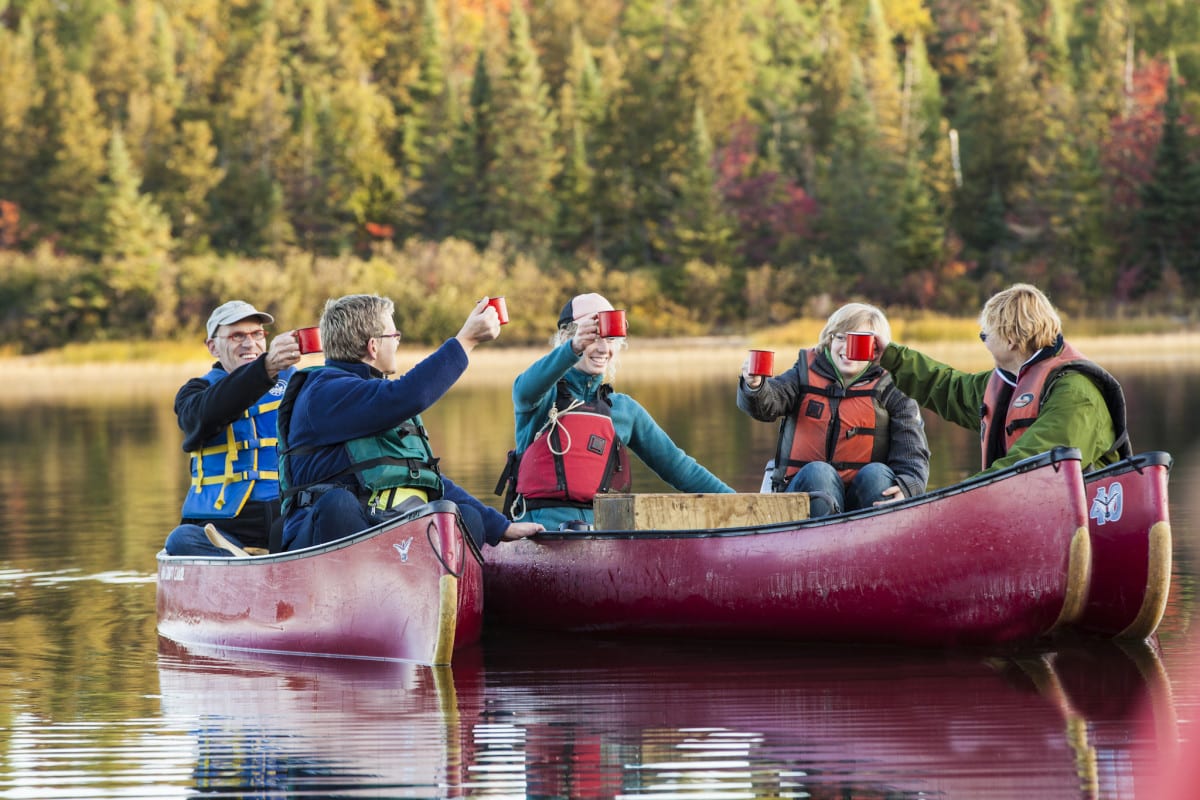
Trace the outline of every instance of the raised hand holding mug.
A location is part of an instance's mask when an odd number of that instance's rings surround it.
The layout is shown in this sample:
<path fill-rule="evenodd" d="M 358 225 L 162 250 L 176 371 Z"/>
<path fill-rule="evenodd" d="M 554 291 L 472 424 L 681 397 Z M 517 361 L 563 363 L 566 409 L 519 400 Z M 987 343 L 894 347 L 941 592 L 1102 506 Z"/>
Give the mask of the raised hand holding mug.
<path fill-rule="evenodd" d="M 319 327 L 314 326 L 297 329 L 295 333 L 301 354 L 319 353 L 323 350 Z"/>
<path fill-rule="evenodd" d="M 498 322 L 502 325 L 509 323 L 509 317 L 504 296 L 490 297 L 488 304 L 496 311 Z"/>
<path fill-rule="evenodd" d="M 627 325 L 626 312 L 622 310 L 612 310 L 597 312 L 599 334 L 601 338 L 627 337 Z"/>

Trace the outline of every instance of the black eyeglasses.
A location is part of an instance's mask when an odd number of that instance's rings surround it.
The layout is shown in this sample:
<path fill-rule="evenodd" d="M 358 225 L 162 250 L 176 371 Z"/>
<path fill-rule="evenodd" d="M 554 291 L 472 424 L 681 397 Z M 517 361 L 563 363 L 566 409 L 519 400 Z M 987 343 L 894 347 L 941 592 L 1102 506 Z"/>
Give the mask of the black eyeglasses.
<path fill-rule="evenodd" d="M 387 334 L 381 334 L 372 338 L 385 339 L 390 338 L 395 340 L 397 344 L 401 338 L 402 334 L 398 331 L 393 333 Z"/>
<path fill-rule="evenodd" d="M 988 338 L 988 334 L 982 331 L 980 331 L 979 336 L 980 341 L 986 343 L 986 342 Z"/>
<path fill-rule="evenodd" d="M 261 342 L 265 340 L 266 336 L 265 330 L 261 329 L 245 332 L 241 331 L 218 337 L 225 339 L 239 346 L 245 343 L 247 339 L 251 339 L 256 342 Z"/>

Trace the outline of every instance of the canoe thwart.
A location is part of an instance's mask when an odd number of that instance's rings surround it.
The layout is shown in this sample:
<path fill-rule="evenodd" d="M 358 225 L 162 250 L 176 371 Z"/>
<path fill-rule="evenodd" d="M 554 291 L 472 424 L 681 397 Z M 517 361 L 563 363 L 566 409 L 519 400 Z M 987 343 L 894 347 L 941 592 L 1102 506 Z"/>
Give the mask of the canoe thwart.
<path fill-rule="evenodd" d="M 688 530 L 756 526 L 807 519 L 809 515 L 809 495 L 805 493 L 747 494 L 616 494 L 598 495 L 594 502 L 595 526 L 597 530 Z"/>

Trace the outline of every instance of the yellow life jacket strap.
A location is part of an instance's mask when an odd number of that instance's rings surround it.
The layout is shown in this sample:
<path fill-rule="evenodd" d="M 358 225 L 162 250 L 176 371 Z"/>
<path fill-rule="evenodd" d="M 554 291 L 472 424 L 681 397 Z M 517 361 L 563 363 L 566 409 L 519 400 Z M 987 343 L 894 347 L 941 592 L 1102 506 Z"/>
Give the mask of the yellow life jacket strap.
<path fill-rule="evenodd" d="M 251 480 L 278 480 L 278 472 L 273 470 L 268 471 L 246 470 L 226 476 L 193 477 L 190 484 L 194 487 L 207 486 L 232 483 Z"/>
<path fill-rule="evenodd" d="M 251 449 L 260 449 L 266 447 L 273 447 L 278 445 L 278 437 L 268 437 L 253 440 L 234 442 L 234 451 L 239 452 Z M 204 456 L 227 452 L 230 446 L 227 442 L 210 447 L 188 453 L 192 458 L 203 458 Z"/>
<path fill-rule="evenodd" d="M 402 487 L 394 487 L 376 491 L 372 493 L 368 501 L 368 507 L 379 510 L 390 510 L 398 506 L 406 500 L 412 497 L 416 497 L 424 503 L 428 501 L 428 494 L 424 490 Z"/>

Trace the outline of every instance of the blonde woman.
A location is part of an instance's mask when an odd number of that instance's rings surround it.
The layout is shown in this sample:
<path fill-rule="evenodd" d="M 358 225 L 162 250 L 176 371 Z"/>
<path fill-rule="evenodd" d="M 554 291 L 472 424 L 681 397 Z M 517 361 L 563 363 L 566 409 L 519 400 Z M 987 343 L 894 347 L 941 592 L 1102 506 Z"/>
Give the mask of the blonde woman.
<path fill-rule="evenodd" d="M 683 493 L 730 493 L 734 491 L 676 445 L 644 408 L 628 395 L 612 391 L 619 351 L 626 347 L 626 337 L 600 337 L 597 313 L 614 309 L 609 301 L 595 292 L 576 296 L 563 307 L 550 351 L 515 379 L 513 390 L 516 446 L 501 482 L 510 484 L 504 510 L 512 517 L 542 524 L 548 529 L 585 529 L 593 524 L 593 499 L 597 493 L 627 491 L 630 487 L 628 451 L 632 451 L 663 480 Z"/>
<path fill-rule="evenodd" d="M 897 388 L 888 374 L 874 361 L 853 360 L 847 354 L 846 333 L 870 331 L 890 337 L 890 328 L 883 312 L 868 304 L 852 303 L 840 308 L 830 316 L 815 347 L 801 350 L 794 366 L 776 378 L 749 375 L 749 360 L 743 364 L 737 399 L 738 407 L 760 421 L 782 420 L 779 441 L 769 480 L 770 490 L 811 493 L 811 515 L 819 516 L 883 504 L 924 492 L 928 478 L 930 453 L 918 405 Z"/>
<path fill-rule="evenodd" d="M 990 298 L 981 310 L 979 338 L 994 360 L 994 369 L 971 373 L 957 370 L 911 349 L 891 342 L 889 330 L 875 332 L 882 364 L 892 372 L 897 384 L 924 406 L 949 421 L 980 432 L 983 470 L 996 470 L 1061 445 L 1080 449 L 1085 470 L 1099 467 L 1131 454 L 1122 388 L 1112 376 L 1063 339 L 1061 319 L 1048 298 L 1032 284 L 1016 284 Z"/>

